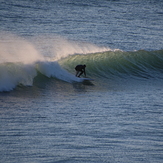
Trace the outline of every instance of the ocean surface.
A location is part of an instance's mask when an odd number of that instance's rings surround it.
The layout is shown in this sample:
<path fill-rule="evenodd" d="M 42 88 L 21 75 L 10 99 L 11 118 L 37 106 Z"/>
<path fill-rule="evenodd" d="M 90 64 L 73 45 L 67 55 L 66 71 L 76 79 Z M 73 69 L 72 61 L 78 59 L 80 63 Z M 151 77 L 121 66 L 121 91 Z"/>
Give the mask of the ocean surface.
<path fill-rule="evenodd" d="M 163 163 L 163 0 L 1 0 L 0 3 L 0 162 L 4 163 Z M 75 66 L 79 64 L 86 64 L 86 76 L 94 81 L 85 81 L 81 78 L 75 77 Z"/>

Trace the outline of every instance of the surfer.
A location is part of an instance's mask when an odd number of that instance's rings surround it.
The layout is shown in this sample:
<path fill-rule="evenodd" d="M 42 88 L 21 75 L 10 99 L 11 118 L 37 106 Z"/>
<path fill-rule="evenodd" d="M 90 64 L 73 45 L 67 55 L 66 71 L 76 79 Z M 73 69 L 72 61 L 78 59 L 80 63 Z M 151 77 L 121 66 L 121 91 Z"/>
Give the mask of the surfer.
<path fill-rule="evenodd" d="M 80 77 L 84 73 L 84 75 L 86 76 L 85 67 L 86 67 L 86 65 L 78 65 L 75 67 L 75 70 L 76 70 L 76 77 Z M 79 73 L 80 73 L 80 74 Z M 79 75 L 78 74 L 79 74 Z"/>

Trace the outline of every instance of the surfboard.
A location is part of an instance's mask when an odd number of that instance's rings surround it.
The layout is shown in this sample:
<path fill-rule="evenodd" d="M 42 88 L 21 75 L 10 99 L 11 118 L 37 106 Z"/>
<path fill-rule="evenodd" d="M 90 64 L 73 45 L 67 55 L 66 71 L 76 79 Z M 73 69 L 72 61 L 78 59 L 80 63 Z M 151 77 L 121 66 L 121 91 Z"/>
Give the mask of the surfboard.
<path fill-rule="evenodd" d="M 80 77 L 82 78 L 78 77 L 75 76 L 74 81 L 79 82 L 90 81 L 94 81 L 94 79 L 90 78 L 86 78 Z"/>
<path fill-rule="evenodd" d="M 94 79 L 88 78 L 80 78 L 81 80 L 86 81 L 94 81 Z"/>

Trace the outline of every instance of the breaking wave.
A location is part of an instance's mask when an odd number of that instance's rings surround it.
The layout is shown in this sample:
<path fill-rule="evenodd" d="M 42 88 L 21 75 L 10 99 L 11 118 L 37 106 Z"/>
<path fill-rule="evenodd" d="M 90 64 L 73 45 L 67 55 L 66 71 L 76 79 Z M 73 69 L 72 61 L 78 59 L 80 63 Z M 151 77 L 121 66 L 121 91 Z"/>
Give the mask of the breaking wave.
<path fill-rule="evenodd" d="M 32 86 L 35 78 L 41 74 L 49 78 L 54 78 L 71 83 L 76 82 L 80 82 L 84 81 L 80 78 L 75 77 L 75 72 L 74 67 L 78 64 L 85 64 L 88 66 L 86 68 L 87 76 L 95 79 L 98 78 L 101 80 L 105 79 L 109 80 L 119 78 L 130 78 L 128 77 L 144 79 L 153 78 L 163 78 L 163 50 L 153 51 L 148 51 L 142 50 L 129 52 L 125 52 L 120 50 L 112 50 L 108 48 L 104 47 L 100 47 L 87 43 L 76 42 L 65 39 L 58 36 L 56 37 L 51 36 L 45 37 L 39 37 L 29 40 L 10 34 L 0 33 L 0 58 L 1 56 L 0 65 L 0 92 L 13 90 L 16 86 L 20 85 L 27 86 Z"/>
<path fill-rule="evenodd" d="M 89 52 L 105 51 L 105 48 L 99 48 L 95 45 L 84 43 L 78 43 L 62 38 L 58 36 L 39 36 L 36 38 L 32 38 L 28 40 L 13 34 L 4 32 L 0 32 L 0 58 L 1 56 L 0 65 L 0 92 L 13 90 L 16 86 L 20 85 L 27 86 L 32 86 L 34 78 L 41 74 L 49 78 L 52 77 L 64 81 L 71 83 L 74 82 L 82 82 L 83 80 L 74 76 L 74 75 L 70 73 L 59 65 L 58 60 L 77 53 L 83 54 L 87 54 Z"/>

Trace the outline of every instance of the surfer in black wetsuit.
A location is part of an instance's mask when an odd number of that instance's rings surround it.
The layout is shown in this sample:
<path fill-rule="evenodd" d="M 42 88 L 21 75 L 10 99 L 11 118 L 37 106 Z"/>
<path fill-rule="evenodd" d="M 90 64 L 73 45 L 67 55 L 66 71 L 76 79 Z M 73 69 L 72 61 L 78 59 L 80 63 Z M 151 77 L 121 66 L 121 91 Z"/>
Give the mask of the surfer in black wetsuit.
<path fill-rule="evenodd" d="M 78 65 L 75 67 L 75 70 L 76 70 L 76 76 L 79 77 L 84 73 L 84 75 L 86 76 L 85 67 L 86 67 L 86 65 Z M 80 74 L 79 73 L 80 73 Z M 79 75 L 78 74 L 79 74 Z"/>

